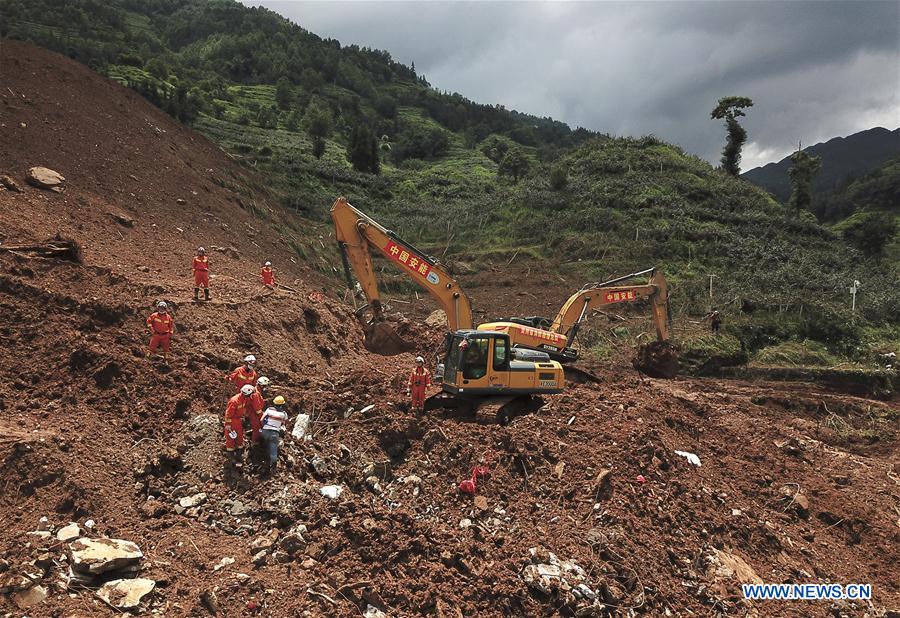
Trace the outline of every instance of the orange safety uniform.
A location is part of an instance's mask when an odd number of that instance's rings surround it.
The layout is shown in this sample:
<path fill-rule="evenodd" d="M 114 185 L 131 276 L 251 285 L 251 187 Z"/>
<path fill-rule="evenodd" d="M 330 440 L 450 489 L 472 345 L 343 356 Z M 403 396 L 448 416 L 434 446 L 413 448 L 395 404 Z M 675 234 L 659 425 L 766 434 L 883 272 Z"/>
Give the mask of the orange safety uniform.
<path fill-rule="evenodd" d="M 270 267 L 263 267 L 261 271 L 261 278 L 263 286 L 275 287 L 275 275 L 274 270 Z"/>
<path fill-rule="evenodd" d="M 247 369 L 246 366 L 240 366 L 229 375 L 228 380 L 234 384 L 238 393 L 244 385 L 248 384 L 255 387 L 258 376 L 254 368 Z"/>
<path fill-rule="evenodd" d="M 225 412 L 224 425 L 224 430 L 225 446 L 227 451 L 232 451 L 243 447 L 244 434 L 243 425 L 243 417 L 252 415 L 252 396 L 248 397 L 239 393 L 229 399 Z M 229 435 L 232 430 L 236 433 L 235 439 Z"/>
<path fill-rule="evenodd" d="M 169 313 L 154 312 L 147 318 L 146 322 L 151 331 L 150 352 L 154 353 L 161 344 L 164 353 L 169 353 L 171 336 L 174 331 L 174 319 Z"/>
<path fill-rule="evenodd" d="M 259 440 L 259 434 L 262 423 L 262 415 L 265 408 L 265 401 L 259 388 L 257 388 L 255 393 L 250 397 L 252 409 L 249 416 L 251 429 L 251 443 L 256 444 Z"/>
<path fill-rule="evenodd" d="M 409 377 L 408 384 L 412 397 L 412 407 L 421 410 L 424 406 L 426 387 L 431 385 L 430 371 L 426 368 L 418 366 L 414 368 Z"/>
<path fill-rule="evenodd" d="M 209 289 L 209 262 L 207 256 L 198 256 L 200 255 L 194 257 L 192 266 L 194 279 L 194 286 L 200 288 Z"/>

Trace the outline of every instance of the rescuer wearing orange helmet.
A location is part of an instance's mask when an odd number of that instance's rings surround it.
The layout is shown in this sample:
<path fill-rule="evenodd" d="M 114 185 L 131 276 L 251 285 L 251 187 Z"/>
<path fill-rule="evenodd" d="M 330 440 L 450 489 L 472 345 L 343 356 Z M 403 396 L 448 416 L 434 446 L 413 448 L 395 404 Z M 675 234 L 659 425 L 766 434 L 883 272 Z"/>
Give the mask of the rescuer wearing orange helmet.
<path fill-rule="evenodd" d="M 252 414 L 252 398 L 256 390 L 251 384 L 245 384 L 238 393 L 231 397 L 227 404 L 224 421 L 224 435 L 226 452 L 236 459 L 236 465 L 240 468 L 240 452 L 243 448 L 244 437 L 243 420 Z"/>
<path fill-rule="evenodd" d="M 243 361 L 244 365 L 240 366 L 231 373 L 227 379 L 234 384 L 236 391 L 239 391 L 245 385 L 255 386 L 258 376 L 255 370 L 256 360 L 255 356 L 251 354 L 244 357 Z"/>
<path fill-rule="evenodd" d="M 261 277 L 262 285 L 271 288 L 275 288 L 275 274 L 270 261 L 266 261 L 263 266 L 261 272 Z"/>
<path fill-rule="evenodd" d="M 205 248 L 201 246 L 197 250 L 197 255 L 193 258 L 192 268 L 194 280 L 194 301 L 199 300 L 199 291 L 202 286 L 204 293 L 205 300 L 210 300 L 209 283 L 209 263 Z"/>
<path fill-rule="evenodd" d="M 424 358 L 420 356 L 416 356 L 416 365 L 410 374 L 407 387 L 407 395 L 412 395 L 412 409 L 420 412 L 424 410 L 424 404 L 426 391 L 426 387 L 431 385 L 430 371 L 424 365 Z"/>
<path fill-rule="evenodd" d="M 155 353 L 158 347 L 162 346 L 163 356 L 167 362 L 170 349 L 171 336 L 174 332 L 174 319 L 168 312 L 168 304 L 164 301 L 157 302 L 157 311 L 153 313 L 147 318 L 146 323 L 151 333 L 151 337 L 149 347 L 151 355 Z"/>

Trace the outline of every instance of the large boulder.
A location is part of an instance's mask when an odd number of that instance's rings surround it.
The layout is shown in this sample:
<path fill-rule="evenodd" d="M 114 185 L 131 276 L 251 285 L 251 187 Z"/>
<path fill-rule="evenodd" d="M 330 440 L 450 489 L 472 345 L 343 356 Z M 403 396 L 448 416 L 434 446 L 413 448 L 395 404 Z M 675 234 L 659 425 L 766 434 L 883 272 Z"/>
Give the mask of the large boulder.
<path fill-rule="evenodd" d="M 30 168 L 26 176 L 27 182 L 33 186 L 43 189 L 59 190 L 65 182 L 65 178 L 57 172 L 48 168 L 39 166 Z"/>
<path fill-rule="evenodd" d="M 137 545 L 129 541 L 107 538 L 81 538 L 70 544 L 70 563 L 73 570 L 79 573 L 94 575 L 137 565 L 144 556 Z"/>

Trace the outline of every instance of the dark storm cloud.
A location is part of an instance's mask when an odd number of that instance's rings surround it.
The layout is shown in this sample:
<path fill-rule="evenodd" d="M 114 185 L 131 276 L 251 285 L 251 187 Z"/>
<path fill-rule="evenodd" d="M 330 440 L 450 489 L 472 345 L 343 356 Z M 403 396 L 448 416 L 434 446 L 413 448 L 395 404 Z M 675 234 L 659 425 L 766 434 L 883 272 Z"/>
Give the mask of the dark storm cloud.
<path fill-rule="evenodd" d="M 756 102 L 744 123 L 751 136 L 744 152 L 744 169 L 784 156 L 800 138 L 807 144 L 879 125 L 895 128 L 900 124 L 900 2 L 568 2 L 317 2 L 283 1 L 251 2 L 269 7 L 321 36 L 389 51 L 396 60 L 415 66 L 438 89 L 458 92 L 478 102 L 500 103 L 510 108 L 617 135 L 655 134 L 716 162 L 725 131 L 708 116 L 718 97 L 732 94 L 748 96 Z"/>

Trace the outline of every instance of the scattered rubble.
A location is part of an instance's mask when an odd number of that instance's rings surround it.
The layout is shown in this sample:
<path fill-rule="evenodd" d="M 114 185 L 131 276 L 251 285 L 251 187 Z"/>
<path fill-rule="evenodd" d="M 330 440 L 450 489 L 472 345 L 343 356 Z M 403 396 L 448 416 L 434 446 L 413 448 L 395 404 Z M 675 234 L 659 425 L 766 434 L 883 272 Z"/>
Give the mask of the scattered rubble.
<path fill-rule="evenodd" d="M 48 589 L 43 586 L 35 586 L 22 591 L 13 593 L 12 598 L 17 607 L 24 610 L 28 609 L 41 603 L 46 600 L 49 595 Z"/>
<path fill-rule="evenodd" d="M 157 584 L 154 580 L 142 578 L 112 580 L 102 585 L 98 590 L 96 594 L 108 604 L 119 609 L 128 610 L 139 606 L 143 598 L 152 592 Z"/>
<path fill-rule="evenodd" d="M 57 541 L 68 542 L 73 541 L 78 538 L 81 534 L 78 524 L 73 522 L 59 529 L 56 534 Z"/>
<path fill-rule="evenodd" d="M 335 499 L 339 497 L 343 491 L 343 487 L 336 485 L 328 485 L 320 488 L 321 495 L 329 499 Z"/>
<path fill-rule="evenodd" d="M 696 454 L 678 450 L 674 450 L 675 454 L 685 458 L 691 464 L 700 468 L 701 462 L 699 458 Z"/>

